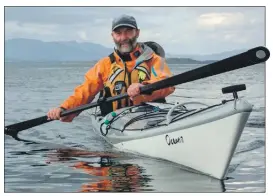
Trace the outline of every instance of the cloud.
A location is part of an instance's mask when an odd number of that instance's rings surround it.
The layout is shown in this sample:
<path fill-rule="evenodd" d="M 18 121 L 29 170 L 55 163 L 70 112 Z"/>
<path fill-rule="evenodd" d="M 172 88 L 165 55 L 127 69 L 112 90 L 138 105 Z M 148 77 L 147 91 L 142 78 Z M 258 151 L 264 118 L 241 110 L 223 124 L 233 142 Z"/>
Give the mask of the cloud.
<path fill-rule="evenodd" d="M 79 36 L 80 39 L 85 41 L 89 40 L 87 39 L 87 35 L 86 31 L 82 30 L 84 31 L 79 31 L 77 32 Z"/>
<path fill-rule="evenodd" d="M 199 26 L 206 27 L 218 27 L 227 26 L 240 25 L 244 24 L 245 20 L 244 14 L 240 13 L 213 13 L 203 14 L 197 19 L 198 23 Z"/>
<path fill-rule="evenodd" d="M 56 25 L 52 24 L 40 24 L 26 23 L 22 23 L 15 21 L 11 21 L 13 22 L 6 22 L 5 25 L 5 35 L 9 37 L 10 35 L 14 35 L 19 37 L 21 35 L 30 35 L 28 36 L 36 35 L 38 34 L 42 36 L 55 35 L 54 31 L 57 27 Z"/>

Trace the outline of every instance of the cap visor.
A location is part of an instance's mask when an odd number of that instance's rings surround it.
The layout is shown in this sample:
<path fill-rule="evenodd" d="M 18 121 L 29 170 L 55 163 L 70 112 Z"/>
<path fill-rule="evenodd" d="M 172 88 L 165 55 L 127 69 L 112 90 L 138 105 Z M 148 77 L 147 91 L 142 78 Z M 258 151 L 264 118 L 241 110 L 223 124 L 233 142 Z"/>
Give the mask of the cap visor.
<path fill-rule="evenodd" d="M 114 30 L 118 28 L 119 27 L 130 27 L 135 29 L 137 28 L 133 25 L 129 24 L 118 24 L 120 25 L 116 25 L 112 30 Z"/>

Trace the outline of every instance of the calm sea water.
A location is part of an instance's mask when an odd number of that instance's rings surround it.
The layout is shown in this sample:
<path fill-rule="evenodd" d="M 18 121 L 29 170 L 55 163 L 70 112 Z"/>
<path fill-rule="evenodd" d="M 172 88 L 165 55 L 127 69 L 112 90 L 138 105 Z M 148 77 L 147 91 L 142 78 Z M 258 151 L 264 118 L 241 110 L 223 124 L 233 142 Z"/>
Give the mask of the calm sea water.
<path fill-rule="evenodd" d="M 5 134 L 5 192 L 94 192 L 98 191 L 161 192 L 265 192 L 265 77 L 265 65 L 256 65 L 254 66 L 185 84 L 179 85 L 173 95 L 166 99 L 171 102 L 178 101 L 199 101 L 209 104 L 219 103 L 222 99 L 231 98 L 231 95 L 223 95 L 220 89 L 226 86 L 245 83 L 247 87 L 246 91 L 239 92 L 239 96 L 246 98 L 254 107 L 243 133 L 229 168 L 228 178 L 221 181 L 202 175 L 189 172 L 169 163 L 153 159 L 119 152 L 114 150 L 98 136 L 93 133 L 88 116 L 83 114 L 78 117 L 71 123 L 63 123 L 56 121 L 44 124 L 21 132 L 19 137 L 28 139 L 37 143 L 18 141 Z M 49 63 L 5 63 L 5 125 L 11 124 L 45 115 L 49 108 L 57 106 L 73 92 L 74 87 L 78 85 L 83 81 L 85 72 L 91 67 L 87 64 Z M 174 75 L 197 67 L 197 65 L 170 65 Z"/>

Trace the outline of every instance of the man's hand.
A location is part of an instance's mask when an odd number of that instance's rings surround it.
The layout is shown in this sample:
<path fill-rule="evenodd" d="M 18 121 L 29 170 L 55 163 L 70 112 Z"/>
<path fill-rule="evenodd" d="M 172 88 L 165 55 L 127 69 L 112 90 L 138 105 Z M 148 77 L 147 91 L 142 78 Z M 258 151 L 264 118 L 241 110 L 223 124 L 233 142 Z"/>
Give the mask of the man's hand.
<path fill-rule="evenodd" d="M 127 90 L 127 92 L 131 100 L 133 100 L 133 98 L 139 95 L 140 95 L 140 87 L 144 86 L 143 84 L 137 83 L 132 83 Z"/>
<path fill-rule="evenodd" d="M 62 111 L 62 109 L 58 107 L 59 108 L 54 108 L 49 110 L 47 114 L 48 118 L 48 120 L 52 119 L 53 120 L 60 120 L 64 122 L 68 122 L 71 120 L 67 120 L 70 118 L 68 117 L 70 116 L 60 117 L 60 115 Z"/>

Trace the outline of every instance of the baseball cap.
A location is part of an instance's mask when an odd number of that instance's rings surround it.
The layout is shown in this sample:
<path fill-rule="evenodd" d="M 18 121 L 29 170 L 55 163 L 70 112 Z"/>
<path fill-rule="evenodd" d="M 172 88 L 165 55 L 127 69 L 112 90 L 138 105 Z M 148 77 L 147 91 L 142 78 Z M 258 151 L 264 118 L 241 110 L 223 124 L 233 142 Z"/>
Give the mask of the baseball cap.
<path fill-rule="evenodd" d="M 137 28 L 137 23 L 134 17 L 132 16 L 126 15 L 122 15 L 118 17 L 113 20 L 112 25 L 112 31 L 113 31 L 117 28 L 123 26 L 125 26 L 135 28 L 137 29 L 138 27 Z"/>

